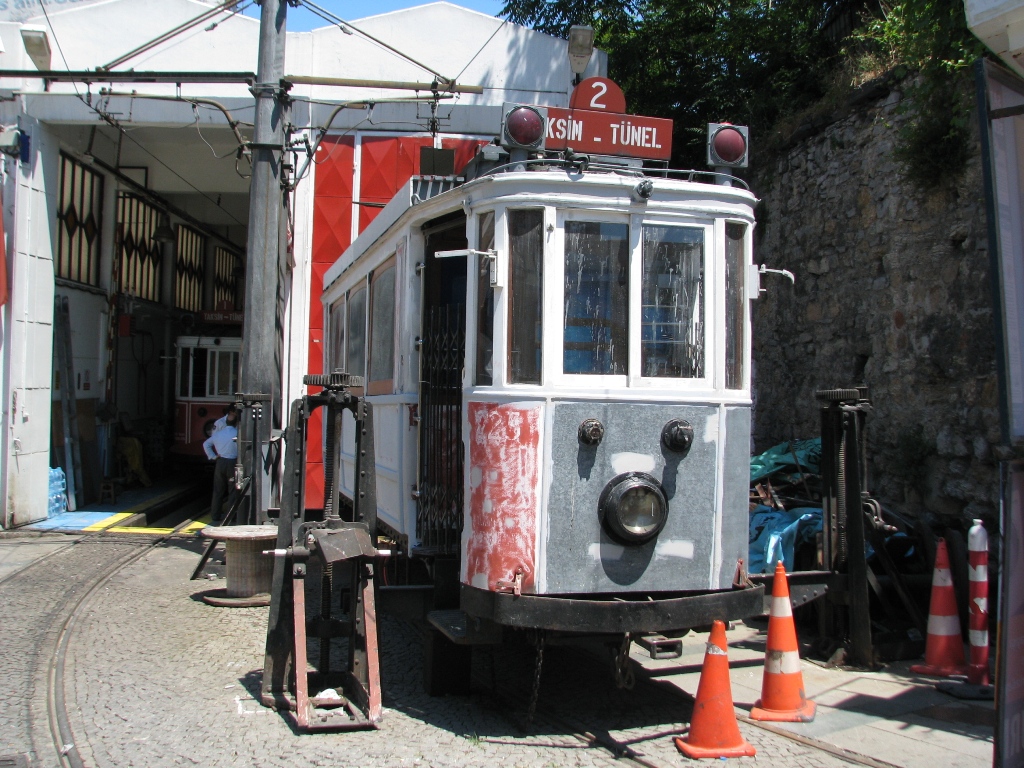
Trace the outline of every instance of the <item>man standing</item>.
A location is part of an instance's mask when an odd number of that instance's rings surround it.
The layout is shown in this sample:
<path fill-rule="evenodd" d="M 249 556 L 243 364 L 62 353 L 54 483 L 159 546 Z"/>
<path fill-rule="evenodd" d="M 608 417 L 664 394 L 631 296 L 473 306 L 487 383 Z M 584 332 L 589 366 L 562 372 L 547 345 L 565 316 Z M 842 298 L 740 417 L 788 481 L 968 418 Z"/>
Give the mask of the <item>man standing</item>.
<path fill-rule="evenodd" d="M 203 444 L 203 449 L 210 460 L 215 461 L 213 491 L 211 503 L 211 515 L 214 523 L 220 523 L 222 519 L 221 507 L 226 495 L 230 506 L 236 493 L 233 483 L 234 468 L 238 454 L 237 437 L 237 411 L 231 410 L 226 414 L 224 426 L 214 432 Z"/>
<path fill-rule="evenodd" d="M 213 430 L 214 432 L 219 430 L 230 424 L 237 426 L 237 421 L 239 413 L 238 408 L 233 402 L 226 409 L 223 416 L 214 422 Z"/>

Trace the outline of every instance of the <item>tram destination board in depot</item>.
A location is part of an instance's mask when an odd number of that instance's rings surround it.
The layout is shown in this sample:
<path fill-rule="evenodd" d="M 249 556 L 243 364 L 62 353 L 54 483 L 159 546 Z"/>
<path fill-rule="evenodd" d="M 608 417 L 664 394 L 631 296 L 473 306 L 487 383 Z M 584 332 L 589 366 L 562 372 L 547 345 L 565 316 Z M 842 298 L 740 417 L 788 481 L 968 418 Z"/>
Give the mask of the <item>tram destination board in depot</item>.
<path fill-rule="evenodd" d="M 595 77 L 581 82 L 573 92 L 568 109 L 553 107 L 547 108 L 546 150 L 572 149 L 576 152 L 633 157 L 657 160 L 668 160 L 671 156 L 673 122 L 668 119 L 625 114 L 625 98 L 617 84 L 607 78 Z"/>

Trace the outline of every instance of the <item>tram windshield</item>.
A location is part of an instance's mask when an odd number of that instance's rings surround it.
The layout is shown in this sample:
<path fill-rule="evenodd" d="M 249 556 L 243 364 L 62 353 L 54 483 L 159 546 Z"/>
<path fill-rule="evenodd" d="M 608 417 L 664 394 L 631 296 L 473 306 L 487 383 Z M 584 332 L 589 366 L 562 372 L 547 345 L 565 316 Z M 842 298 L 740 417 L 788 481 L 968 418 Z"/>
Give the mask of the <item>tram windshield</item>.
<path fill-rule="evenodd" d="M 566 221 L 565 226 L 563 373 L 576 374 L 626 375 L 628 363 L 629 251 L 628 225 L 621 223 Z"/>
<path fill-rule="evenodd" d="M 180 358 L 179 371 L 179 398 L 191 399 L 232 397 L 238 391 L 239 352 L 235 350 L 182 346 L 179 351 Z"/>
<path fill-rule="evenodd" d="M 704 374 L 704 236 L 702 228 L 648 225 L 643 227 L 643 254 L 641 356 L 642 376 L 653 377 L 702 378 Z"/>

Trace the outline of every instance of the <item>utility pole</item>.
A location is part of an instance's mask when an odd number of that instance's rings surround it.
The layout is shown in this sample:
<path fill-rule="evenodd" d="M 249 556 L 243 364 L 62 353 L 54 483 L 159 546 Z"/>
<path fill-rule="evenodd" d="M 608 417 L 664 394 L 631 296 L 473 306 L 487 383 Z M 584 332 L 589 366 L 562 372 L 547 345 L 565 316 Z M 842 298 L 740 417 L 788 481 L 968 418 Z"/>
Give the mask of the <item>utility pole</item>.
<path fill-rule="evenodd" d="M 247 515 L 240 515 L 239 522 L 266 523 L 270 495 L 270 474 L 264 471 L 263 457 L 268 449 L 275 412 L 279 413 L 282 319 L 279 315 L 284 274 L 286 211 L 282 185 L 285 160 L 285 126 L 288 114 L 287 94 L 280 85 L 284 74 L 287 5 L 290 0 L 256 0 L 261 6 L 261 15 L 257 81 L 252 88 L 255 99 L 255 115 L 245 280 L 245 297 L 240 386 L 246 408 L 239 419 L 239 472 L 252 478 L 250 503 Z M 259 446 L 259 454 L 244 453 L 247 445 Z M 257 439 L 251 442 L 254 429 Z"/>

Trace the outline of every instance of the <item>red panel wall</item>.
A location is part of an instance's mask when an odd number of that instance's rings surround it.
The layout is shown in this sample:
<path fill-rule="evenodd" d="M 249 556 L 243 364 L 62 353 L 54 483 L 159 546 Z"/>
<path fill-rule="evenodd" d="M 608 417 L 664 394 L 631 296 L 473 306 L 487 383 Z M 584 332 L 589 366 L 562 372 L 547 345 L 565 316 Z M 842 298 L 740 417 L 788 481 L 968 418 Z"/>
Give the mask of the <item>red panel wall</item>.
<path fill-rule="evenodd" d="M 326 271 L 351 242 L 351 220 L 353 196 L 354 156 L 354 141 L 352 137 L 338 137 L 326 136 L 321 144 L 315 157 L 316 167 L 314 190 L 312 265 L 310 288 L 310 323 L 308 345 L 307 372 L 311 374 L 322 373 L 323 363 L 324 318 L 320 299 L 323 289 L 323 277 Z M 323 503 L 324 484 L 322 460 L 322 420 L 318 411 L 309 421 L 307 436 L 307 467 L 305 501 L 307 507 L 319 508 Z"/>
<path fill-rule="evenodd" d="M 310 289 L 310 324 L 307 369 L 310 374 L 322 373 L 324 346 L 327 342 L 321 297 L 325 272 L 351 243 L 351 219 L 353 206 L 354 144 L 352 137 L 326 136 L 317 152 L 314 190 L 312 271 Z M 361 142 L 359 201 L 385 205 L 419 168 L 419 148 L 432 145 L 432 138 L 425 136 L 385 137 L 364 136 Z M 319 413 L 310 419 L 308 427 L 307 458 L 306 506 L 317 508 L 323 505 L 322 423 Z M 478 145 L 488 142 L 470 139 L 442 139 L 442 147 L 456 150 L 455 168 L 458 173 L 473 156 Z M 363 231 L 378 214 L 381 207 L 359 205 L 359 232 Z"/>

